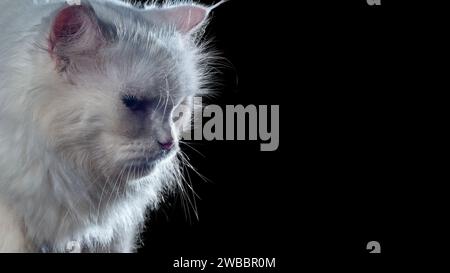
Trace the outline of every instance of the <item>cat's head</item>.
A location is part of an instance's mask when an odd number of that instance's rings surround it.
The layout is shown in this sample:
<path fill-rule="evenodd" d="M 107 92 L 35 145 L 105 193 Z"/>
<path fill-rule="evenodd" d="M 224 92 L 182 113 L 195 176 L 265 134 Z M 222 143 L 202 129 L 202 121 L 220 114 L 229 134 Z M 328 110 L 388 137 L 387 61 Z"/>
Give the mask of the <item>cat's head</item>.
<path fill-rule="evenodd" d="M 81 5 L 65 6 L 55 13 L 49 25 L 47 41 L 47 52 L 52 68 L 52 81 L 45 83 L 47 89 L 41 97 L 40 122 L 48 135 L 49 143 L 63 160 L 68 160 L 80 168 L 89 168 L 89 172 L 96 176 L 117 177 L 125 174 L 137 177 L 147 176 L 158 162 L 172 158 L 178 151 L 178 140 L 186 123 L 190 122 L 190 112 L 194 95 L 204 92 L 205 69 L 204 65 L 205 55 L 195 40 L 207 21 L 210 8 L 190 3 L 171 6 L 140 9 L 127 5 L 82 2 Z"/>

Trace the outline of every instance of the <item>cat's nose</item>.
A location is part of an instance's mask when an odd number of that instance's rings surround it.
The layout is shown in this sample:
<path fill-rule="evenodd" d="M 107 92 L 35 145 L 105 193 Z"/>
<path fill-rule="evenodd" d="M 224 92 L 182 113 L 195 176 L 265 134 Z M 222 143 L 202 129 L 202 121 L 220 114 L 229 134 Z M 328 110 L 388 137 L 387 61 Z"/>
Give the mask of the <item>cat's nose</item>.
<path fill-rule="evenodd" d="M 158 141 L 158 142 L 162 149 L 166 151 L 172 150 L 175 145 L 175 143 L 173 139 L 169 139 L 169 140 L 162 141 L 164 142 Z"/>

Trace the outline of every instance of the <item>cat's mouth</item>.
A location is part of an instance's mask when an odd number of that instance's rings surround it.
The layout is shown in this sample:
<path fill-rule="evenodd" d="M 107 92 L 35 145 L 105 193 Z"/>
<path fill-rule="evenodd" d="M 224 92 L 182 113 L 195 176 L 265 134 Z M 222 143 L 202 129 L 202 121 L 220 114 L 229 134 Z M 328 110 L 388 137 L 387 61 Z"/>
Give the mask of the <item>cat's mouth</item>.
<path fill-rule="evenodd" d="M 161 152 L 154 156 L 150 157 L 145 157 L 132 159 L 127 161 L 124 165 L 125 172 L 130 180 L 137 179 L 150 175 L 153 170 L 157 167 L 160 162 L 173 155 L 176 152 L 170 151 L 172 152 Z"/>

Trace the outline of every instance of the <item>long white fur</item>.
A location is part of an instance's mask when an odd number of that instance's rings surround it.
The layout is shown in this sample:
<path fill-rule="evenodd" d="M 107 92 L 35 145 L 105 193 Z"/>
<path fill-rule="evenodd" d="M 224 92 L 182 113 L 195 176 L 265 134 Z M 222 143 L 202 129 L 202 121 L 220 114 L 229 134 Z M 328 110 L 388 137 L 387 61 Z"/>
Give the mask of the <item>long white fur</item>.
<path fill-rule="evenodd" d="M 189 96 L 201 93 L 206 73 L 201 64 L 205 57 L 192 39 L 186 40 L 169 28 L 150 32 L 143 26 L 135 26 L 141 29 L 131 31 L 125 43 L 149 51 L 150 60 L 145 60 L 138 49 L 123 50 L 123 57 L 117 52 L 118 60 L 112 59 L 105 74 L 108 80 L 102 83 L 102 90 L 94 89 L 95 75 L 84 75 L 77 80 L 91 87 L 84 89 L 70 89 L 63 78 L 55 74 L 55 63 L 43 48 L 46 42 L 52 14 L 64 4 L 64 0 L 1 0 L 0 5 L 0 105 L 0 252 L 38 252 L 44 247 L 49 247 L 50 251 L 64 252 L 68 243 L 75 241 L 82 243 L 84 251 L 113 252 L 134 252 L 136 239 L 144 221 L 146 208 L 157 206 L 161 194 L 179 181 L 181 175 L 175 155 L 161 162 L 151 175 L 125 185 L 119 197 L 118 189 L 110 188 L 111 194 L 104 194 L 104 188 L 108 181 L 98 182 L 83 170 L 90 168 L 89 164 L 98 164 L 98 169 L 110 172 L 113 167 L 108 164 L 121 156 L 119 139 L 107 134 L 101 138 L 100 148 L 91 143 L 85 148 L 83 141 L 73 142 L 91 134 L 91 126 L 115 126 L 118 115 L 111 106 L 114 98 L 106 92 L 121 85 L 123 79 L 137 82 L 156 76 L 148 68 L 161 51 L 173 56 L 177 64 L 163 65 L 177 68 L 181 73 L 182 81 Z M 131 5 L 117 0 L 89 0 L 99 14 L 108 15 L 107 5 L 116 5 L 115 12 L 121 13 L 120 7 L 124 8 L 123 17 L 127 17 Z M 116 23 L 124 28 L 117 31 L 125 37 L 131 26 L 124 20 Z M 83 153 L 83 149 L 100 149 L 98 158 L 91 158 Z M 145 30 L 152 40 L 161 44 L 157 49 L 145 43 Z M 98 119 L 101 124 L 87 125 L 82 118 Z M 81 150 L 67 150 L 70 145 L 79 145 Z M 78 91 L 77 96 L 68 94 Z M 146 9 L 158 8 L 150 5 Z M 100 175 L 100 179 L 110 179 Z M 125 70 L 118 71 L 119 66 Z M 76 109 L 82 106 L 86 109 Z"/>

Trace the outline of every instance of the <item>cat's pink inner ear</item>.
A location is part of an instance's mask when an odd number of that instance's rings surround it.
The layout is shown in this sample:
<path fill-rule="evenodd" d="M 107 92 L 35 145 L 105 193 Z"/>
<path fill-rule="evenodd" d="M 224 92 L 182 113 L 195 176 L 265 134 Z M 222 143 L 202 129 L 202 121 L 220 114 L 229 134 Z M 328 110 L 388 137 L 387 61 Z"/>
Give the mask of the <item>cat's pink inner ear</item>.
<path fill-rule="evenodd" d="M 167 23 L 175 25 L 177 30 L 184 34 L 188 34 L 194 31 L 198 28 L 204 23 L 207 18 L 208 14 L 208 10 L 204 7 L 192 5 L 187 5 L 183 6 L 180 6 L 166 9 L 161 11 L 164 13 L 163 19 L 168 21 Z"/>
<path fill-rule="evenodd" d="M 82 5 L 73 5 L 65 8 L 58 12 L 53 22 L 50 38 L 50 50 L 52 51 L 59 45 L 65 46 L 70 45 L 83 47 L 84 51 L 89 49 L 90 47 L 98 45 L 99 31 L 98 25 L 94 11 L 89 7 Z"/>

